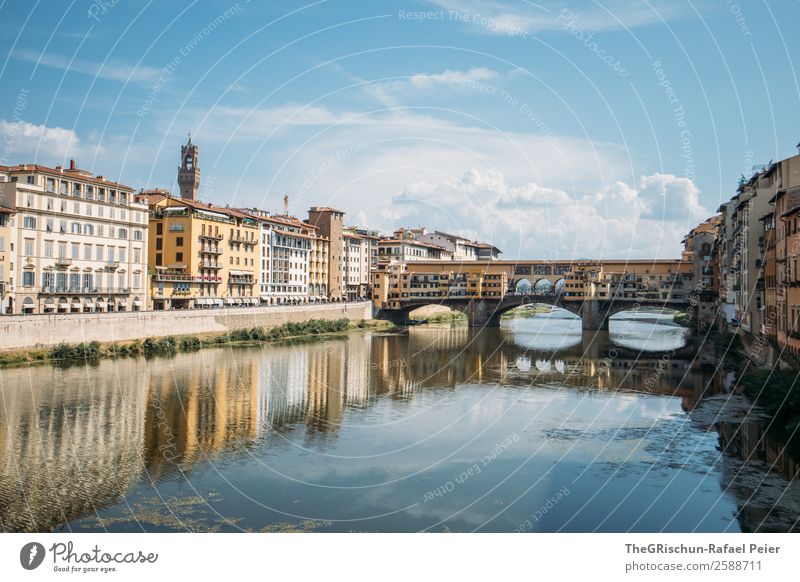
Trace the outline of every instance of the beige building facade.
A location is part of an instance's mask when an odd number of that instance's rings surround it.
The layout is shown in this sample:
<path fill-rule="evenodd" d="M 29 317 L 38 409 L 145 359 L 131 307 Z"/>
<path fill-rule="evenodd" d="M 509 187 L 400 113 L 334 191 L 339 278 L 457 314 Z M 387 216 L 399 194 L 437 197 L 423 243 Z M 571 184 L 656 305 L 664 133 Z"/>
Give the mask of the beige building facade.
<path fill-rule="evenodd" d="M 7 313 L 26 314 L 140 310 L 146 308 L 148 227 L 147 207 L 134 200 L 133 189 L 80 169 L 73 160 L 68 168 L 32 164 L 9 167 L 0 171 L 0 189 L 5 206 L 13 208 L 15 217 L 8 224 L 8 249 L 13 249 L 14 260 L 8 262 L 6 301 Z"/>

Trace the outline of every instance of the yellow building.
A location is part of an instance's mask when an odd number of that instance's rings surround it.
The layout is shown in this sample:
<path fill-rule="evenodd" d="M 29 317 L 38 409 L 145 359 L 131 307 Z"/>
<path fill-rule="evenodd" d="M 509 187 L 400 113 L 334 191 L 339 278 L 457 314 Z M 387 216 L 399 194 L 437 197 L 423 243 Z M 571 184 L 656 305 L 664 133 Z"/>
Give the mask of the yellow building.
<path fill-rule="evenodd" d="M 148 255 L 151 284 L 150 302 L 152 308 L 157 310 L 220 307 L 227 305 L 257 305 L 259 301 L 256 287 L 259 271 L 258 237 L 259 229 L 257 221 L 244 213 L 230 209 L 217 207 L 186 199 L 172 198 L 161 192 L 142 192 L 138 197 L 150 206 L 150 241 Z"/>
<path fill-rule="evenodd" d="M 10 306 L 7 294 L 11 287 L 8 277 L 10 276 L 12 260 L 10 254 L 10 238 L 11 234 L 10 223 L 13 213 L 11 209 L 0 206 L 0 314 L 5 314 Z"/>

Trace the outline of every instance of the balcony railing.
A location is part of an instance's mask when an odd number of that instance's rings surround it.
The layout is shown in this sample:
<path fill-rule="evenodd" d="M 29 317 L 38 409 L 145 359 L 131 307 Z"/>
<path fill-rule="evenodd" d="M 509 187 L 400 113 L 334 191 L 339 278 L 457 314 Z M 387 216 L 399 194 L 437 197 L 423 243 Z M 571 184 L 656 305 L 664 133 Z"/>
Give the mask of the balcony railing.
<path fill-rule="evenodd" d="M 200 268 L 209 269 L 221 269 L 223 265 L 222 264 L 217 262 L 204 261 L 200 263 Z"/>
<path fill-rule="evenodd" d="M 210 234 L 203 234 L 199 235 L 199 239 L 207 239 L 212 240 L 219 241 L 223 240 L 223 235 L 221 234 L 214 234 L 208 233 Z"/>
<path fill-rule="evenodd" d="M 254 279 L 253 277 L 249 277 L 229 276 L 229 283 L 234 284 L 246 284 L 250 285 L 255 283 Z"/>
<path fill-rule="evenodd" d="M 72 259 L 70 258 L 64 257 L 60 257 L 55 260 L 55 265 L 58 267 L 67 267 L 71 265 L 72 263 Z"/>
<path fill-rule="evenodd" d="M 201 247 L 200 251 L 198 251 L 202 254 L 210 254 L 221 255 L 222 251 L 218 248 L 210 247 Z"/>
<path fill-rule="evenodd" d="M 193 282 L 199 278 L 191 274 L 175 273 L 157 273 L 153 276 L 155 281 L 173 282 Z"/>
<path fill-rule="evenodd" d="M 63 295 L 67 294 L 74 295 L 103 295 L 126 294 L 130 294 L 131 288 L 107 287 L 92 287 L 70 286 L 46 286 L 41 288 L 41 294 L 46 295 Z"/>

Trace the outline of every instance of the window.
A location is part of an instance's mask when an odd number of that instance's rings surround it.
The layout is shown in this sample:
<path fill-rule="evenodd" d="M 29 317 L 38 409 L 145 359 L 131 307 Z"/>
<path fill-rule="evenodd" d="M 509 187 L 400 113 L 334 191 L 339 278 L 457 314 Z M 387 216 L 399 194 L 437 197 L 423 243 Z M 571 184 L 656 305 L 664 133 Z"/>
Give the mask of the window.
<path fill-rule="evenodd" d="M 156 241 L 156 250 L 162 250 L 163 248 L 163 239 L 159 238 L 157 238 Z"/>
<path fill-rule="evenodd" d="M 117 192 L 114 190 L 109 190 L 109 203 L 112 204 L 116 204 L 117 200 Z"/>
<path fill-rule="evenodd" d="M 35 284 L 35 273 L 31 271 L 24 271 L 23 274 L 23 285 L 26 287 L 33 287 Z"/>
<path fill-rule="evenodd" d="M 106 189 L 104 188 L 99 188 L 98 191 L 98 201 L 105 202 L 106 198 Z"/>
<path fill-rule="evenodd" d="M 109 217 L 113 219 L 115 218 L 115 208 L 110 208 L 109 211 Z"/>
<path fill-rule="evenodd" d="M 80 223 L 73 222 L 72 224 L 71 222 L 71 233 L 74 234 L 81 234 L 82 231 Z"/>
<path fill-rule="evenodd" d="M 126 282 L 125 278 L 125 274 L 119 272 L 118 277 L 118 289 L 124 289 L 125 287 Z"/>
<path fill-rule="evenodd" d="M 87 290 L 93 289 L 93 275 L 90 273 L 85 273 L 87 274 L 83 274 L 82 278 L 83 282 L 83 287 L 86 291 Z"/>
<path fill-rule="evenodd" d="M 179 262 L 183 261 L 183 253 L 181 252 L 177 252 L 176 255 L 176 261 Z"/>
<path fill-rule="evenodd" d="M 108 250 L 108 262 L 111 263 L 115 262 L 115 247 L 109 245 Z"/>
<path fill-rule="evenodd" d="M 52 218 L 47 218 L 46 221 L 46 231 L 48 232 L 52 232 L 54 227 L 54 219 Z"/>
<path fill-rule="evenodd" d="M 127 249 L 124 247 L 120 247 L 119 252 L 119 258 L 120 262 L 125 263 L 127 260 Z"/>
<path fill-rule="evenodd" d="M 86 189 L 86 199 L 89 200 L 93 200 L 94 198 L 94 187 L 90 185 L 88 185 Z"/>
<path fill-rule="evenodd" d="M 143 239 L 143 232 L 140 230 L 134 230 L 133 232 L 133 236 L 134 240 L 138 241 L 142 241 Z"/>
<path fill-rule="evenodd" d="M 93 235 L 94 233 L 94 226 L 90 224 L 84 224 L 83 229 L 83 233 L 86 235 Z"/>
<path fill-rule="evenodd" d="M 5 250 L 4 241 L 4 237 L 0 236 L 0 252 L 2 252 Z M 0 277 L 1 280 L 3 278 L 1 277 Z"/>
<path fill-rule="evenodd" d="M 127 211 L 123 209 L 120 213 L 120 219 L 124 221 L 128 220 L 127 219 Z"/>
<path fill-rule="evenodd" d="M 84 247 L 84 260 L 91 260 L 92 256 L 92 245 L 90 244 L 85 244 Z"/>
<path fill-rule="evenodd" d="M 160 223 L 160 222 L 156 224 L 156 234 L 159 235 L 163 235 L 163 223 Z"/>
<path fill-rule="evenodd" d="M 27 185 L 28 184 L 34 185 L 35 183 L 35 178 L 33 175 L 28 175 L 26 178 Z"/>
<path fill-rule="evenodd" d="M 26 216 L 23 219 L 23 227 L 29 229 L 35 229 L 36 227 L 36 217 Z"/>
<path fill-rule="evenodd" d="M 133 252 L 133 262 L 136 263 L 140 263 L 141 261 L 141 249 L 139 248 L 135 248 Z"/>
<path fill-rule="evenodd" d="M 46 191 L 51 193 L 55 193 L 55 180 L 52 178 L 47 178 L 46 181 Z"/>
<path fill-rule="evenodd" d="M 101 245 L 97 245 L 96 250 L 95 256 L 95 260 L 99 261 L 103 261 L 104 255 L 104 247 Z"/>
<path fill-rule="evenodd" d="M 97 210 L 97 216 L 99 217 L 103 217 L 104 215 L 104 207 L 100 206 L 99 206 Z"/>
<path fill-rule="evenodd" d="M 179 223 L 173 222 L 172 224 L 171 222 L 169 228 L 170 232 L 184 232 L 184 227 L 183 223 Z"/>
<path fill-rule="evenodd" d="M 59 231 L 62 233 L 66 233 L 67 229 L 67 222 L 63 220 L 61 222 L 60 220 Z"/>
<path fill-rule="evenodd" d="M 48 258 L 52 258 L 53 256 L 54 243 L 50 240 L 46 240 L 45 243 L 45 250 L 44 255 Z"/>
<path fill-rule="evenodd" d="M 86 216 L 92 216 L 92 205 L 90 204 L 86 204 L 85 207 L 85 212 Z"/>
<path fill-rule="evenodd" d="M 79 183 L 75 183 L 73 186 L 73 195 L 77 197 L 81 197 L 82 191 L 82 185 Z"/>
<path fill-rule="evenodd" d="M 69 183 L 65 181 L 61 181 L 60 184 L 60 193 L 64 195 L 67 195 L 69 190 Z"/>
<path fill-rule="evenodd" d="M 79 253 L 80 247 L 79 243 L 72 243 L 71 246 L 71 258 L 74 259 L 78 259 L 79 257 Z"/>
<path fill-rule="evenodd" d="M 34 201 L 33 194 L 27 194 L 26 199 L 26 203 L 28 207 L 32 207 L 34 203 Z"/>
<path fill-rule="evenodd" d="M 176 245 L 177 247 L 181 247 L 184 245 L 184 241 L 183 237 L 176 237 Z"/>
<path fill-rule="evenodd" d="M 156 266 L 162 266 L 162 255 L 161 253 L 157 253 L 156 256 L 155 261 L 156 259 Z"/>
<path fill-rule="evenodd" d="M 34 255 L 34 239 L 26 238 L 24 241 L 24 256 L 30 257 Z"/>
<path fill-rule="evenodd" d="M 133 276 L 132 281 L 133 279 L 133 285 L 132 283 L 133 288 L 138 289 L 140 286 L 140 275 L 136 272 Z"/>
<path fill-rule="evenodd" d="M 128 230 L 121 227 L 118 231 L 118 238 L 125 239 L 129 238 L 128 237 Z"/>

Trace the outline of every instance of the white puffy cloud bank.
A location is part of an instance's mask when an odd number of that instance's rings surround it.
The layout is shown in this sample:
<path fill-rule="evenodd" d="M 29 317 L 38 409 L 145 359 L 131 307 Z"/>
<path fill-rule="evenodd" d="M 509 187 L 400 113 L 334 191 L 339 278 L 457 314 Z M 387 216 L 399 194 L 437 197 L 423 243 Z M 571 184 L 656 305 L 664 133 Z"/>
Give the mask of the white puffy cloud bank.
<path fill-rule="evenodd" d="M 667 174 L 642 175 L 635 186 L 618 180 L 602 191 L 590 193 L 570 193 L 532 183 L 513 185 L 497 170 L 473 170 L 467 171 L 458 181 L 420 182 L 408 186 L 391 201 L 396 210 L 395 220 L 413 226 L 422 225 L 492 242 L 504 251 L 503 258 L 670 258 L 679 256 L 682 238 L 690 228 L 708 216 L 710 212 L 699 203 L 699 191 L 691 180 Z"/>

